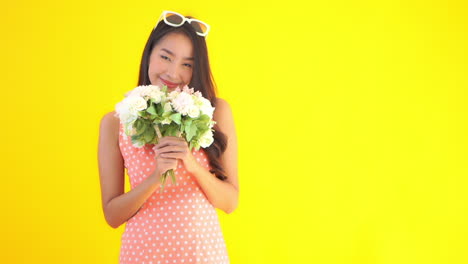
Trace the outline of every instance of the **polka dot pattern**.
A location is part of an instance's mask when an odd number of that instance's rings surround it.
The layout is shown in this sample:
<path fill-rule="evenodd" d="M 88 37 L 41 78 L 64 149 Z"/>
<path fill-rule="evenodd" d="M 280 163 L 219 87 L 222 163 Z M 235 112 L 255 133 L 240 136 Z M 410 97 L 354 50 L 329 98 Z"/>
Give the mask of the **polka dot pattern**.
<path fill-rule="evenodd" d="M 122 234 L 119 260 L 120 264 L 145 263 L 161 264 L 186 263 L 206 263 L 214 264 L 229 263 L 226 246 L 216 211 L 203 192 L 193 176 L 186 170 L 181 162 L 175 172 L 177 185 L 173 184 L 170 177 L 166 182 L 163 192 L 155 191 L 136 214 L 126 222 L 124 234 Z M 119 139 L 119 145 L 132 189 L 136 187 L 149 175 L 154 171 L 155 167 L 154 153 L 150 145 L 139 148 L 133 146 L 129 137 L 125 135 L 122 124 L 120 124 Z M 206 153 L 201 147 L 199 151 L 193 151 L 193 155 L 202 166 L 211 169 Z"/>

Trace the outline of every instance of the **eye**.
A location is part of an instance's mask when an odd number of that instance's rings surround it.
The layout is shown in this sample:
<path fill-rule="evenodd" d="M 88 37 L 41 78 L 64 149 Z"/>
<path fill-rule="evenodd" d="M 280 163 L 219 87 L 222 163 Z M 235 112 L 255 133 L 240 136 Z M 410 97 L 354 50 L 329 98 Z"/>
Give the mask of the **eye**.
<path fill-rule="evenodd" d="M 183 64 L 183 65 L 189 68 L 192 68 L 192 65 L 188 63 L 187 63 Z"/>
<path fill-rule="evenodd" d="M 170 61 L 170 58 L 164 55 L 160 55 L 160 56 L 162 59 Z"/>

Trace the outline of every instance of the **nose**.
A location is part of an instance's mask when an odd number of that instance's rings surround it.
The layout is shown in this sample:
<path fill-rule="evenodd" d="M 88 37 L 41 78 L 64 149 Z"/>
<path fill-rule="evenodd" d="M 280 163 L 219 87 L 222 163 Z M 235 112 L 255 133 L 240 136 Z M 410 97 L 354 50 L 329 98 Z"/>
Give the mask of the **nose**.
<path fill-rule="evenodd" d="M 171 81 L 176 81 L 178 80 L 179 72 L 179 68 L 177 64 L 175 63 L 171 63 L 167 69 L 167 74 L 171 79 Z"/>

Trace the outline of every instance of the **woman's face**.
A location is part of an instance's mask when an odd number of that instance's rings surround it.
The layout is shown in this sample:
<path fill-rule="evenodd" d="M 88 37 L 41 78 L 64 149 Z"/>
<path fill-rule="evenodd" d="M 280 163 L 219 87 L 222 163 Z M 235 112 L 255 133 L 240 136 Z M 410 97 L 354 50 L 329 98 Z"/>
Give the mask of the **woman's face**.
<path fill-rule="evenodd" d="M 194 60 L 193 55 L 193 47 L 190 39 L 184 33 L 177 33 L 173 32 L 166 35 L 154 46 L 150 56 L 150 59 L 148 72 L 150 81 L 152 85 L 162 86 L 166 85 L 169 91 L 179 87 L 181 88 L 190 83 L 192 76 Z"/>

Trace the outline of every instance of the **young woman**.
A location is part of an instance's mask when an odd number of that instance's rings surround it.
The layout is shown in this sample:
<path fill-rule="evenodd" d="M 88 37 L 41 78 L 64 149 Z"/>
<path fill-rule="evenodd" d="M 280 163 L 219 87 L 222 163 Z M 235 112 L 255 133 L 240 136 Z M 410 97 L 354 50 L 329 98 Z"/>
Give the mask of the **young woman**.
<path fill-rule="evenodd" d="M 141 62 L 138 85 L 165 85 L 171 90 L 187 85 L 202 93 L 204 97 L 210 100 L 215 109 L 213 118 L 216 122 L 214 136 L 214 143 L 205 149 L 190 151 L 186 140 L 176 137 L 162 137 L 156 145 L 148 144 L 141 148 L 135 148 L 123 131 L 123 127 L 114 111 L 106 114 L 101 118 L 98 152 L 99 169 L 103 211 L 106 221 L 111 227 L 116 228 L 126 222 L 125 229 L 121 239 L 119 263 L 230 263 L 215 207 L 229 214 L 237 208 L 239 189 L 237 171 L 237 143 L 233 116 L 229 105 L 225 100 L 216 97 L 214 82 L 212 78 L 205 39 L 210 27 L 204 22 L 169 11 L 164 11 L 161 19 L 151 33 L 144 49 Z M 170 178 L 165 183 L 164 191 L 160 193 L 160 180 L 163 173 L 170 169 L 175 169 L 177 184 L 173 184 Z M 125 168 L 130 179 L 131 190 L 124 194 Z"/>

